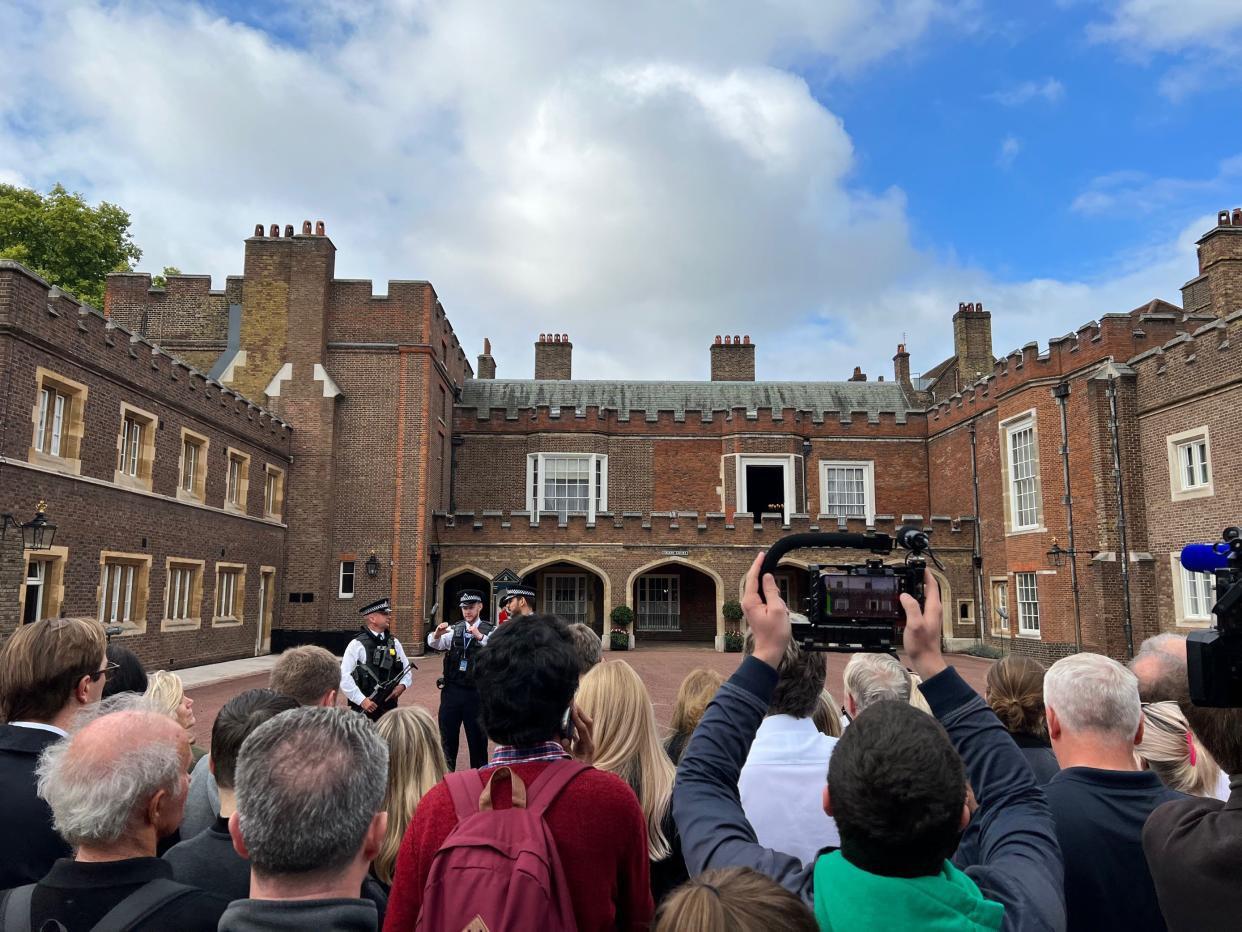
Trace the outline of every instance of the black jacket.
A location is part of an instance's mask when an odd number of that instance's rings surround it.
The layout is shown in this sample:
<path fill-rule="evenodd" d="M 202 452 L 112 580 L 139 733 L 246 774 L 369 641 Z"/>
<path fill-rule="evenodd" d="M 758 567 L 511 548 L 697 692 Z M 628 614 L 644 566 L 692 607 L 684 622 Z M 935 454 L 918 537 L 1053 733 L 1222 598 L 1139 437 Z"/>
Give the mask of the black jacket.
<path fill-rule="evenodd" d="M 1170 932 L 1208 932 L 1237 929 L 1242 911 L 1242 886 L 1238 879 L 1238 870 L 1242 863 L 1242 788 L 1234 788 L 1228 801 L 1197 797 L 1166 803 L 1156 809 L 1147 820 L 1142 832 L 1143 848 L 1164 918 Z"/>
<path fill-rule="evenodd" d="M 467 624 L 461 621 L 452 625 L 450 629 L 452 636 L 451 646 L 444 655 L 443 668 L 444 681 L 448 684 L 474 688 L 474 670 L 478 655 L 485 648 L 482 643 L 471 638 L 468 647 L 462 638 Z M 477 625 L 484 638 L 497 628 L 493 623 L 479 618 Z M 466 671 L 461 671 L 461 662 L 464 656 L 466 663 Z"/>
<path fill-rule="evenodd" d="M 1031 735 L 1020 733 L 1011 733 L 1012 738 L 1033 770 L 1037 783 L 1042 786 L 1047 784 L 1060 769 L 1058 763 L 1049 743 L 1045 740 Z"/>
<path fill-rule="evenodd" d="M 7 840 L 0 848 L 0 890 L 36 882 L 46 874 L 58 858 L 69 857 L 71 849 L 54 830 L 50 806 L 37 795 L 35 770 L 39 756 L 46 747 L 60 739 L 59 735 L 46 730 L 3 724 L 0 728 L 0 837 Z"/>

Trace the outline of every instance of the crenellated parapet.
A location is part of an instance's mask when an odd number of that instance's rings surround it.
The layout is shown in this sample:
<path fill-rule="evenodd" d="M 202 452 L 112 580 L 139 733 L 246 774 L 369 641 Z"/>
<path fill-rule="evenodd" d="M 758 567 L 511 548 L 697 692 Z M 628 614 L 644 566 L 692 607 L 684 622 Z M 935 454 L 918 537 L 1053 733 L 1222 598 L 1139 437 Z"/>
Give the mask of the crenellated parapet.
<path fill-rule="evenodd" d="M 1188 333 L 1181 333 L 1164 343 L 1132 357 L 1128 362 L 1138 377 L 1140 410 L 1146 410 L 1178 398 L 1193 397 L 1233 379 L 1242 367 L 1242 310 L 1237 310 L 1223 318 L 1214 318 Z"/>

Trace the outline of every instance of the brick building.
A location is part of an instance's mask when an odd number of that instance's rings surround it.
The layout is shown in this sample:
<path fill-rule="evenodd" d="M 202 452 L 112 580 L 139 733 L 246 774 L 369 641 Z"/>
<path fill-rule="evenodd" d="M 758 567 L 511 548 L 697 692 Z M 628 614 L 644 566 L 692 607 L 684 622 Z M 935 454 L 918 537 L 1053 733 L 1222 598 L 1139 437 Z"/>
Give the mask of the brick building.
<path fill-rule="evenodd" d="M 110 554 L 150 568 L 145 623 L 130 629 L 145 658 L 174 665 L 246 654 L 267 644 L 250 620 L 270 622 L 272 648 L 310 640 L 339 649 L 356 625 L 358 604 L 384 594 L 394 601 L 395 628 L 415 647 L 429 624 L 453 613 L 460 588 L 490 590 L 501 573 L 533 577 L 541 606 L 609 633 L 611 609 L 626 604 L 636 611 L 635 641 L 723 642 L 722 604 L 737 595 L 754 551 L 791 532 L 923 525 L 933 532 L 949 638 L 989 642 L 1050 660 L 1081 647 L 1124 656 L 1148 634 L 1209 623 L 1204 580 L 1182 572 L 1174 561 L 1183 542 L 1212 538 L 1231 518 L 1223 504 L 1240 491 L 1239 442 L 1226 429 L 1240 393 L 1236 353 L 1242 292 L 1242 211 L 1224 214 L 1200 242 L 1199 275 L 1184 286 L 1183 309 L 1159 300 L 995 359 L 988 310 L 963 303 L 953 316 L 954 356 L 914 378 L 905 346 L 897 347 L 892 378 L 793 383 L 755 381 L 757 345 L 747 336 L 717 336 L 708 346 L 709 382 L 575 381 L 570 340 L 564 333 L 538 336 L 533 379 L 501 378 L 488 344 L 472 371 L 430 283 L 394 281 L 378 296 L 370 282 L 334 278 L 334 248 L 321 224 L 256 230 L 245 244 L 244 273 L 214 292 L 206 276 L 172 276 L 163 290 L 138 273 L 110 276 L 104 316 L 83 308 L 10 263 L 0 268 L 0 353 L 9 380 L 0 479 L 0 505 L 20 516 L 42 497 L 63 528 L 42 579 L 7 546 L 0 584 L 0 630 L 29 615 L 30 593 L 65 591 L 36 610 L 111 611 L 99 566 Z M 207 600 L 223 564 L 244 567 L 246 609 L 237 624 L 169 625 L 158 608 L 176 561 L 201 561 Z M 87 419 L 61 442 L 82 444 L 81 475 L 39 454 L 41 379 L 72 402 L 80 385 Z M 270 515 L 252 494 L 244 517 L 228 506 L 230 467 L 209 465 L 226 450 L 249 457 L 249 477 L 279 474 L 280 508 Z M 123 404 L 158 437 L 145 489 L 116 466 L 127 446 Z M 188 505 L 178 491 L 176 433 L 206 441 L 203 500 Z M 781 567 L 780 584 L 795 603 L 806 595 L 806 565 L 856 560 L 859 553 L 797 552 Z M 271 606 L 258 608 L 257 573 Z"/>

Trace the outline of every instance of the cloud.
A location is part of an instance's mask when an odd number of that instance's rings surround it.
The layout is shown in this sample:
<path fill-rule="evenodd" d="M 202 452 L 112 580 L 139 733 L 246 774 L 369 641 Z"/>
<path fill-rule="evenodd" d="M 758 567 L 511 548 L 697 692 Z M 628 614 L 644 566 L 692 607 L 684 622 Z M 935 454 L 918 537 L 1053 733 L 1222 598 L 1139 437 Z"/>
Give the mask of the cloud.
<path fill-rule="evenodd" d="M 1131 216 L 1162 211 L 1190 200 L 1202 201 L 1210 197 L 1229 198 L 1242 176 L 1242 153 L 1221 161 L 1215 176 L 1203 179 L 1188 179 L 1169 177 L 1154 177 L 1144 172 L 1132 171 L 1119 171 L 1096 177 L 1087 186 L 1072 202 L 1071 210 L 1087 216 L 1099 216 L 1119 211 Z"/>
<path fill-rule="evenodd" d="M 703 378 L 714 333 L 750 333 L 758 344 L 759 375 L 770 378 L 844 378 L 856 364 L 883 373 L 903 330 L 922 369 L 951 351 L 951 314 L 959 300 L 987 300 L 1000 338 L 1028 339 L 1136 304 L 1188 276 L 1155 259 L 1136 273 L 1115 263 L 1088 282 L 1005 281 L 914 246 L 904 191 L 859 188 L 849 130 L 784 63 L 813 57 L 829 81 L 865 80 L 866 70 L 953 21 L 954 9 L 934 0 L 747 2 L 681 5 L 648 0 L 625 4 L 498 4 L 481 0 L 263 5 L 263 22 L 238 22 L 205 5 L 78 0 L 55 9 L 29 0 L 18 7 L 21 39 L 0 62 L 0 168 L 43 188 L 56 181 L 129 209 L 147 270 L 170 265 L 222 279 L 241 270 L 242 240 L 255 225 L 323 218 L 337 247 L 337 276 L 375 279 L 380 293 L 389 277 L 432 280 L 469 355 L 490 335 L 502 377 L 529 377 L 538 332 L 569 332 L 576 346 L 575 373 L 586 378 Z M 1009 136 L 997 162 L 1010 165 L 1022 146 Z"/>
<path fill-rule="evenodd" d="M 1027 81 L 1010 88 L 987 95 L 988 99 L 1009 107 L 1016 107 L 1037 99 L 1049 104 L 1057 104 L 1064 96 L 1065 88 L 1062 82 L 1049 76 L 1041 82 L 1035 81 Z"/>
<path fill-rule="evenodd" d="M 1022 144 L 1013 134 L 1007 134 L 1001 142 L 996 162 L 1003 169 L 1007 170 L 1012 167 L 1014 161 L 1022 149 Z"/>

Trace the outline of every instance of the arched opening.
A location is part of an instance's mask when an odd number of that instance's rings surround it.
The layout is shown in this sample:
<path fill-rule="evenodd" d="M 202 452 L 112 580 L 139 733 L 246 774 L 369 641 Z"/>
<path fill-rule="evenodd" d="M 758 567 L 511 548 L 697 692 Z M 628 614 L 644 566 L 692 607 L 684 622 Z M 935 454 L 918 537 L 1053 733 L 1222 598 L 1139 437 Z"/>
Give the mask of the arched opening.
<path fill-rule="evenodd" d="M 461 592 L 468 590 L 480 591 L 484 599 L 484 617 L 493 621 L 495 616 L 488 608 L 491 604 L 491 586 L 490 579 L 477 569 L 464 567 L 450 573 L 443 581 L 441 598 L 435 621 L 446 621 L 452 624 L 462 619 L 459 601 Z"/>
<path fill-rule="evenodd" d="M 721 632 L 721 589 L 714 573 L 685 561 L 663 561 L 645 566 L 630 576 L 626 601 L 635 612 L 634 636 L 636 642 L 649 641 L 715 643 Z"/>
<path fill-rule="evenodd" d="M 536 596 L 536 610 L 541 613 L 555 614 L 569 623 L 585 623 L 601 636 L 605 637 L 605 620 L 608 590 L 606 577 L 595 568 L 579 561 L 562 559 L 546 561 L 524 569 L 520 575 L 524 578 L 534 576 Z"/>

